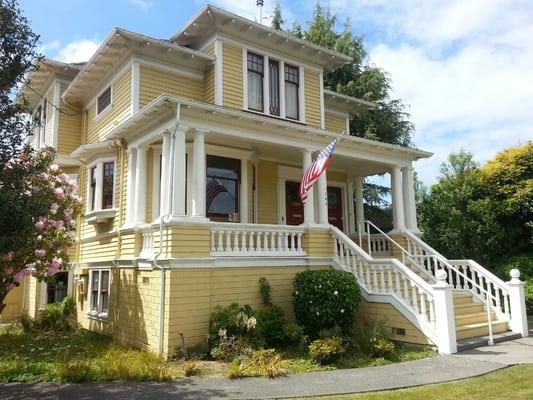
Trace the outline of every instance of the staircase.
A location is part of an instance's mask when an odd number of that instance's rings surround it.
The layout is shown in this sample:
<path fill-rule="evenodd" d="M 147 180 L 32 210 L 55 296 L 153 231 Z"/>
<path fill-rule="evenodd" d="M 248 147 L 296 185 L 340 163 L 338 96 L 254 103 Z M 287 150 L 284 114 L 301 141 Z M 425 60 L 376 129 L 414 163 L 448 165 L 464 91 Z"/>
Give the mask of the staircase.
<path fill-rule="evenodd" d="M 359 245 L 333 226 L 332 231 L 334 242 L 334 263 L 340 268 L 354 273 L 363 290 L 372 301 L 392 303 L 428 337 L 439 347 L 439 351 L 446 352 L 448 347 L 453 352 L 486 344 L 490 333 L 495 342 L 527 334 L 527 321 L 525 328 L 519 328 L 520 334 L 510 332 L 511 312 L 511 303 L 509 286 L 480 265 L 471 260 L 449 260 L 411 233 L 407 231 L 401 241 L 403 246 L 382 231 L 368 220 L 360 231 L 367 233 L 358 237 Z M 435 290 L 440 286 L 451 287 L 451 302 L 453 306 L 447 306 Z M 442 331 L 455 327 L 455 339 L 446 345 L 438 345 L 443 342 Z M 455 323 L 446 325 L 447 316 L 453 312 Z M 377 234 L 371 234 L 371 230 L 377 231 Z"/>

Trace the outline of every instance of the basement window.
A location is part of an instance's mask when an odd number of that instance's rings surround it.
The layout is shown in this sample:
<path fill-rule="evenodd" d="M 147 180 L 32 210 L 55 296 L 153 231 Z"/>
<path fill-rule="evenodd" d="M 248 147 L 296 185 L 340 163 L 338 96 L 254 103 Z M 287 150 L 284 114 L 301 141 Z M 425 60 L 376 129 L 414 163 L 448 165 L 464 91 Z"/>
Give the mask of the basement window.
<path fill-rule="evenodd" d="M 393 335 L 400 336 L 405 336 L 406 334 L 406 332 L 404 328 L 399 328 L 393 327 L 392 330 Z"/>
<path fill-rule="evenodd" d="M 111 106 L 112 96 L 112 88 L 113 87 L 109 86 L 98 96 L 97 101 L 97 110 L 96 114 L 97 116 L 101 114 L 105 111 Z"/>

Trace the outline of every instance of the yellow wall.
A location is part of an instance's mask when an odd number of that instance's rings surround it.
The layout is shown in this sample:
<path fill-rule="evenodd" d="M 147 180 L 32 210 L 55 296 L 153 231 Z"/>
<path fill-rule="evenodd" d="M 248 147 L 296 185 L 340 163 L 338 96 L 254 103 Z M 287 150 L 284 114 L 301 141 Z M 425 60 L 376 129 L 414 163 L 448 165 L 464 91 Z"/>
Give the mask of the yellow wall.
<path fill-rule="evenodd" d="M 96 101 L 89 107 L 87 115 L 87 143 L 92 143 L 100 141 L 107 132 L 131 115 L 131 69 L 127 69 L 122 75 L 116 78 L 112 84 L 112 102 L 111 109 L 105 111 L 100 115 L 96 117 Z"/>
<path fill-rule="evenodd" d="M 195 80 L 191 78 L 152 68 L 140 65 L 140 72 L 139 104 L 141 108 L 164 93 L 171 95 L 178 96 L 201 101 L 204 99 L 204 84 L 203 80 Z"/>
<path fill-rule="evenodd" d="M 322 127 L 321 126 L 320 92 L 320 77 L 319 73 L 306 69 L 304 73 L 305 85 L 305 105 L 306 121 L 308 125 L 318 128 Z"/>
<path fill-rule="evenodd" d="M 0 315 L 0 323 L 8 322 L 14 319 L 19 316 L 22 311 L 23 295 L 23 286 L 21 285 L 9 292 L 4 300 L 5 307 Z"/>
<path fill-rule="evenodd" d="M 82 111 L 73 107 L 72 107 L 61 101 L 61 109 L 63 112 L 59 113 L 59 121 L 57 150 L 59 154 L 68 155 L 73 151 L 80 146 L 81 142 L 82 118 Z M 66 89 L 66 86 L 61 89 Z"/>
<path fill-rule="evenodd" d="M 257 194 L 258 212 L 258 223 L 263 224 L 278 224 L 278 213 L 277 182 L 277 163 L 270 161 L 260 160 L 258 166 Z"/>
<path fill-rule="evenodd" d="M 346 118 L 335 115 L 330 114 L 326 112 L 325 117 L 325 126 L 326 130 L 333 132 L 340 133 L 344 131 L 346 131 Z"/>
<path fill-rule="evenodd" d="M 215 67 L 213 63 L 206 68 L 205 75 L 205 81 L 204 79 L 205 87 L 205 94 L 204 101 L 211 103 L 215 103 Z M 212 44 L 203 51 L 210 56 L 214 56 L 214 44 Z"/>
<path fill-rule="evenodd" d="M 223 105 L 229 107 L 240 109 L 243 107 L 243 70 L 242 49 L 232 45 L 224 43 L 223 46 Z"/>

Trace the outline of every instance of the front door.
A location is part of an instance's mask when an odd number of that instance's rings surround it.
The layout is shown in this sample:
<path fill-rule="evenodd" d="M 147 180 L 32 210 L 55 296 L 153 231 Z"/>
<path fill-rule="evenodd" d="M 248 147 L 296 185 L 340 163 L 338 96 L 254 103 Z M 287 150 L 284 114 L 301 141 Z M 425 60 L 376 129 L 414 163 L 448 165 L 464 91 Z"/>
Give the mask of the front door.
<path fill-rule="evenodd" d="M 300 182 L 286 181 L 285 187 L 286 199 L 286 225 L 298 225 L 302 224 L 304 220 L 303 215 L 303 206 L 300 200 L 299 194 L 299 190 Z"/>
<path fill-rule="evenodd" d="M 337 187 L 329 187 L 329 185 L 327 189 L 328 203 L 328 219 L 330 224 L 335 226 L 343 232 L 343 216 L 342 197 L 342 193 L 341 188 Z"/>

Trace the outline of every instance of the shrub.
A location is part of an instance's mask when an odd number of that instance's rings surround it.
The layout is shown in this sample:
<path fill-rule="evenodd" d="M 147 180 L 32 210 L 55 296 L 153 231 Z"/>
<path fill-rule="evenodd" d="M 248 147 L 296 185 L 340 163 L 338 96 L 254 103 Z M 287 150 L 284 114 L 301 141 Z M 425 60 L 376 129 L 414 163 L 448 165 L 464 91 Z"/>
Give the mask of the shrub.
<path fill-rule="evenodd" d="M 510 281 L 510 276 L 509 274 L 512 269 L 518 269 L 521 274 L 520 279 L 525 281 L 525 293 L 527 312 L 528 315 L 533 315 L 533 253 L 529 252 L 530 253 L 522 253 L 515 255 L 500 262 L 500 264 L 496 267 L 495 272 L 505 281 Z"/>
<path fill-rule="evenodd" d="M 381 320 L 377 321 L 373 320 L 367 320 L 357 327 L 355 342 L 357 349 L 360 353 L 369 357 L 384 357 L 389 355 L 393 352 L 395 347 L 393 342 L 389 340 L 385 330 L 385 321 Z"/>
<path fill-rule="evenodd" d="M 309 354 L 312 359 L 321 364 L 328 364 L 333 362 L 338 359 L 340 355 L 346 352 L 346 349 L 344 348 L 342 338 L 336 337 L 329 337 L 331 338 L 319 339 L 312 342 L 309 346 Z"/>
<path fill-rule="evenodd" d="M 261 349 L 253 352 L 248 356 L 240 360 L 236 359 L 228 366 L 228 376 L 232 379 L 244 377 L 268 377 L 273 378 L 286 375 L 286 373 L 281 366 L 281 356 L 273 349 Z"/>
<path fill-rule="evenodd" d="M 70 317 L 75 310 L 75 303 L 71 297 L 67 297 L 58 303 L 54 303 L 45 305 L 43 312 L 39 320 L 39 325 L 44 329 L 50 330 L 63 331 L 71 329 Z"/>
<path fill-rule="evenodd" d="M 231 361 L 237 357 L 242 352 L 244 347 L 235 336 L 228 337 L 220 337 L 216 345 L 213 346 L 210 352 L 211 357 L 214 359 L 223 361 L 227 362 Z"/>
<path fill-rule="evenodd" d="M 351 273 L 334 270 L 308 270 L 297 274 L 294 280 L 293 305 L 297 323 L 303 326 L 307 334 L 314 338 L 318 337 L 320 330 L 331 329 L 338 325 L 346 335 L 351 329 L 355 312 L 360 300 L 360 291 L 355 279 Z"/>
<path fill-rule="evenodd" d="M 271 306 L 272 304 L 272 289 L 270 284 L 266 278 L 262 277 L 259 279 L 260 293 L 263 301 L 263 305 L 266 306 Z"/>
<path fill-rule="evenodd" d="M 287 323 L 283 328 L 284 342 L 289 345 L 299 345 L 307 343 L 308 338 L 305 334 L 304 328 L 294 323 Z"/>
<path fill-rule="evenodd" d="M 234 303 L 226 307 L 218 306 L 211 315 L 210 322 L 208 340 L 209 347 L 212 349 L 218 345 L 219 341 L 223 338 L 234 338 L 237 340 L 247 342 L 254 342 L 257 335 L 255 331 L 257 320 L 253 310 L 249 305 L 243 306 Z"/>
<path fill-rule="evenodd" d="M 191 361 L 184 363 L 184 375 L 187 377 L 198 375 L 198 374 L 200 371 L 196 363 L 192 361 Z"/>
<path fill-rule="evenodd" d="M 271 305 L 262 308 L 256 312 L 257 319 L 256 342 L 270 346 L 278 345 L 284 342 L 285 338 L 284 333 L 284 327 L 286 323 L 283 310 L 279 306 Z"/>

